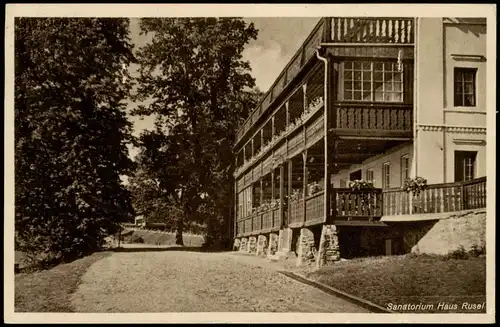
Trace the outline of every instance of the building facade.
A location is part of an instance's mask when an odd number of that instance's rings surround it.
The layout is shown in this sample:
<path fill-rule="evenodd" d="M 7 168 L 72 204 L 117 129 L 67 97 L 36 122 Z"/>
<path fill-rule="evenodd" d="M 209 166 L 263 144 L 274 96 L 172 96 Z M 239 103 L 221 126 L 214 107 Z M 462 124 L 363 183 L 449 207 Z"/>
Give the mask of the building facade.
<path fill-rule="evenodd" d="M 259 254 L 296 252 L 298 265 L 307 262 L 322 265 L 346 257 L 362 255 L 404 252 L 404 236 L 399 232 L 410 216 L 436 214 L 482 208 L 486 206 L 486 19 L 435 18 L 323 17 L 319 22 L 262 100 L 241 127 L 236 136 L 235 207 L 234 234 L 235 248 Z M 402 189 L 406 182 L 415 180 L 418 176 L 427 180 L 427 186 L 419 190 Z"/>

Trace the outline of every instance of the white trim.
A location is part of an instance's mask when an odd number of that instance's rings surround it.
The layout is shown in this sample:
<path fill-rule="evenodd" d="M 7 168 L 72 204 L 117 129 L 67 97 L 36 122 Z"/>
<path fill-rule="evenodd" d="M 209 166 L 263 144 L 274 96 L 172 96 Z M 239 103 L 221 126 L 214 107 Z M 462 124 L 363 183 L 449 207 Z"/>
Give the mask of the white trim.
<path fill-rule="evenodd" d="M 417 124 L 417 129 L 425 131 L 443 131 L 461 133 L 469 133 L 486 134 L 486 127 L 474 126 L 459 126 L 455 125 L 435 124 Z"/>
<path fill-rule="evenodd" d="M 462 107 L 464 108 L 458 107 L 454 107 L 460 109 L 444 109 L 444 112 L 449 113 L 457 113 L 476 114 L 481 114 L 486 115 L 487 112 L 482 110 L 469 110 L 465 108 L 471 108 L 469 107 Z"/>
<path fill-rule="evenodd" d="M 450 55 L 454 60 L 461 61 L 486 61 L 486 57 L 482 55 L 478 55 L 458 54 L 450 54 Z"/>
<path fill-rule="evenodd" d="M 486 141 L 485 140 L 477 139 L 453 139 L 453 141 L 455 144 L 466 145 L 485 145 L 486 143 Z"/>

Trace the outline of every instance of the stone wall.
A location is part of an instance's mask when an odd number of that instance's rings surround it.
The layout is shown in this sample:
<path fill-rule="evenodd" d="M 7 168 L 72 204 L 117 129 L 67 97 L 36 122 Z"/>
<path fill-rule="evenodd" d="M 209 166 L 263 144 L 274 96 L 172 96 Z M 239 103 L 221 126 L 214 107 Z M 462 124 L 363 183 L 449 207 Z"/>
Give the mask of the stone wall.
<path fill-rule="evenodd" d="M 298 242 L 297 261 L 297 266 L 304 265 L 310 265 L 315 263 L 317 254 L 317 250 L 315 244 L 314 233 L 308 228 L 303 228 L 300 230 L 300 234 Z"/>
<path fill-rule="evenodd" d="M 420 253 L 444 255 L 457 249 L 461 246 L 467 250 L 471 248 L 475 245 L 480 247 L 485 245 L 486 221 L 486 213 L 484 209 L 479 210 L 474 210 L 458 212 L 436 214 L 431 217 L 436 219 L 419 220 L 416 215 L 411 216 L 413 221 L 389 222 L 389 227 L 363 227 L 361 231 L 359 248 L 360 247 L 362 255 L 376 255 L 414 253 Z M 390 243 L 386 242 L 390 239 Z"/>
<path fill-rule="evenodd" d="M 257 238 L 254 236 L 250 236 L 248 240 L 248 253 L 256 253 L 257 249 Z"/>
<path fill-rule="evenodd" d="M 486 210 L 475 210 L 477 211 L 464 212 L 452 214 L 446 219 L 442 219 L 429 226 L 425 233 L 420 230 L 413 228 L 409 228 L 405 233 L 405 244 L 409 245 L 414 244 L 411 248 L 411 252 L 416 253 L 439 254 L 443 255 L 456 250 L 461 247 L 468 251 L 474 246 L 484 247 L 486 242 Z"/>
<path fill-rule="evenodd" d="M 323 225 L 321 235 L 319 250 L 317 262 L 316 262 L 318 267 L 325 265 L 330 265 L 341 259 L 340 258 L 339 245 L 337 233 L 337 229 L 335 225 Z"/>

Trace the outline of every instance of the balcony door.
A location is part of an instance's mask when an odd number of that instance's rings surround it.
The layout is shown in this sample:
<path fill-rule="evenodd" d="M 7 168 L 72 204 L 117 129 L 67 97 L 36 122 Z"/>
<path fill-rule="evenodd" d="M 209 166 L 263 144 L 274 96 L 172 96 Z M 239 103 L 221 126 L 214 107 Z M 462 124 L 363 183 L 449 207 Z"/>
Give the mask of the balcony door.
<path fill-rule="evenodd" d="M 475 178 L 475 173 L 476 159 L 477 151 L 455 151 L 455 182 L 469 181 Z"/>

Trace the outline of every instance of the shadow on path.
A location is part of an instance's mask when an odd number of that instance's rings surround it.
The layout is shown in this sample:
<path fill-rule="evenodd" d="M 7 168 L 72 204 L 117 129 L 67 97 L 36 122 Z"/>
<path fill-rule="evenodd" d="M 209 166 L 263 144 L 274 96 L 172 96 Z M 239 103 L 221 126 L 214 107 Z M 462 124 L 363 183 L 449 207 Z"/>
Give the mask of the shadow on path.
<path fill-rule="evenodd" d="M 174 251 L 197 252 L 217 253 L 228 252 L 232 251 L 225 249 L 212 249 L 208 248 L 184 246 L 184 247 L 180 246 L 162 247 L 155 247 L 151 246 L 151 247 L 146 246 L 142 247 L 128 247 L 112 248 L 108 250 L 115 252 L 161 252 Z"/>

